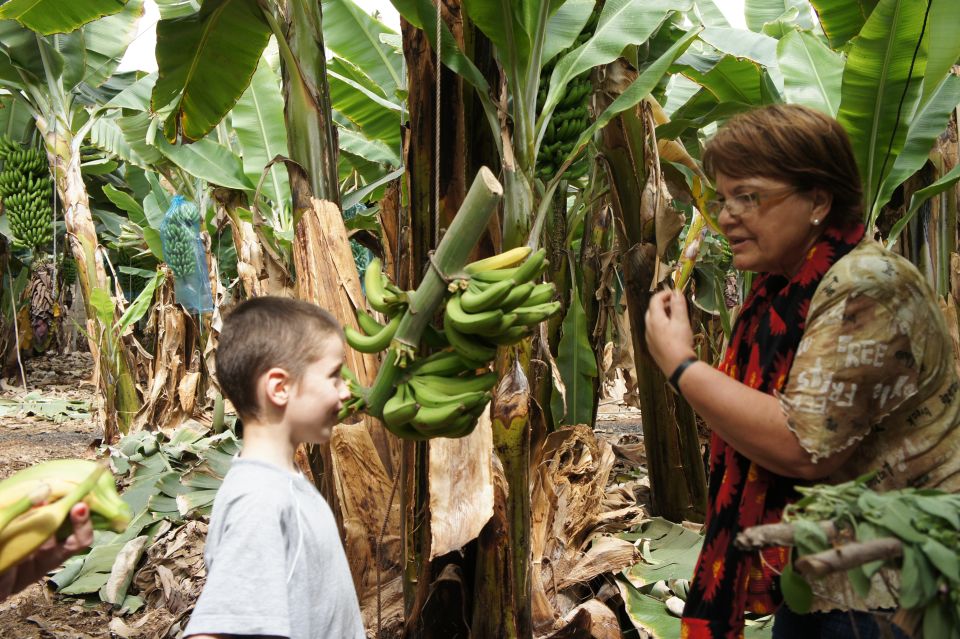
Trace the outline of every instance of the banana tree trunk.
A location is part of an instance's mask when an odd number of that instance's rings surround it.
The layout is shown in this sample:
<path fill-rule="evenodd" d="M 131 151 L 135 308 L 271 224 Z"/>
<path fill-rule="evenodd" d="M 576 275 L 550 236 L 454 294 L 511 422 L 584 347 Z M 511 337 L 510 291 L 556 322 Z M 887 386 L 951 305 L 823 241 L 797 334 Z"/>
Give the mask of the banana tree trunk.
<path fill-rule="evenodd" d="M 98 239 L 89 206 L 89 199 L 80 168 L 80 155 L 73 146 L 74 140 L 67 127 L 55 128 L 43 118 L 36 118 L 36 125 L 44 139 L 49 161 L 53 167 L 58 195 L 63 207 L 64 220 L 72 251 L 77 264 L 77 273 L 87 317 L 87 335 L 90 351 L 97 363 L 97 376 L 104 407 L 104 442 L 112 442 L 119 433 L 127 434 L 140 407 L 140 399 L 133 371 L 133 364 L 120 336 L 113 334 L 112 325 L 103 325 L 90 299 L 96 290 L 104 292 L 109 300 L 110 288 L 98 248 Z"/>
<path fill-rule="evenodd" d="M 602 149 L 611 181 L 611 200 L 614 212 L 636 363 L 638 387 L 654 512 L 672 521 L 701 520 L 705 514 L 706 494 L 705 470 L 701 458 L 694 414 L 683 399 L 669 392 L 665 377 L 647 353 L 643 320 L 657 276 L 658 234 L 657 223 L 663 223 L 663 217 L 648 214 L 657 207 L 649 201 L 652 191 L 659 189 L 659 185 L 648 185 L 655 164 L 651 155 L 656 144 L 641 105 L 617 117 L 602 131 Z M 610 83 L 597 95 L 602 108 L 617 96 L 619 88 Z M 620 77 L 623 73 L 613 73 L 607 77 Z"/>

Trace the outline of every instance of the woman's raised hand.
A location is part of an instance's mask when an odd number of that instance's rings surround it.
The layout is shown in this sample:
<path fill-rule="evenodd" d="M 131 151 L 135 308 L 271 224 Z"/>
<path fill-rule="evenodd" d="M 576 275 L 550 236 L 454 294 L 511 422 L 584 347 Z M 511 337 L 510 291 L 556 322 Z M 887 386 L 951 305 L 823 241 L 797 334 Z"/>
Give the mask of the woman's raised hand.
<path fill-rule="evenodd" d="M 672 290 L 661 290 L 652 296 L 645 318 L 645 334 L 647 347 L 652 357 L 664 374 L 670 375 L 680 363 L 691 356 L 696 356 L 693 347 L 693 333 L 688 320 L 686 303 L 682 294 Z"/>

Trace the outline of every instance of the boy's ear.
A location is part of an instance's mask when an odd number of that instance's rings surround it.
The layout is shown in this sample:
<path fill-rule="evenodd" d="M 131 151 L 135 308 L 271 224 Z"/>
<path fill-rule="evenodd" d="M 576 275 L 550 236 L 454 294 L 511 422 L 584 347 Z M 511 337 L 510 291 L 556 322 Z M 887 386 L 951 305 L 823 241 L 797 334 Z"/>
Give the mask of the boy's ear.
<path fill-rule="evenodd" d="M 284 407 L 288 401 L 291 388 L 291 380 L 288 372 L 284 369 L 275 367 L 270 369 L 263 374 L 261 378 L 261 384 L 267 404 L 279 407 Z"/>

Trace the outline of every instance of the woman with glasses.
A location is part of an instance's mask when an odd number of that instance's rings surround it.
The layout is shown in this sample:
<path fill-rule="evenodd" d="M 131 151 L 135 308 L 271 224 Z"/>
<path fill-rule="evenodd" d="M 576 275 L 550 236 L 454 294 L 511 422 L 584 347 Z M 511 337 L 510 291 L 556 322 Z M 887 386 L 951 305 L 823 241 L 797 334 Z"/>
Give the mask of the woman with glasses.
<path fill-rule="evenodd" d="M 717 370 L 696 358 L 684 296 L 668 290 L 654 295 L 646 315 L 646 341 L 653 359 L 711 429 L 709 501 L 704 540 L 682 622 L 685 639 L 741 637 L 745 611 L 764 614 L 775 612 L 774 639 L 829 637 L 877 638 L 896 600 L 878 573 L 866 598 L 858 597 L 842 573 L 813 584 L 815 597 L 812 613 L 800 616 L 781 604 L 776 578 L 789 559 L 788 548 L 743 552 L 732 545 L 737 534 L 746 527 L 779 521 L 784 506 L 797 497 L 797 483 L 839 483 L 873 472 L 871 487 L 878 491 L 913 486 L 956 492 L 960 485 L 960 397 L 953 346 L 935 296 L 917 270 L 904 259 L 882 248 L 863 227 L 860 179 L 849 140 L 836 120 L 802 106 L 774 105 L 733 117 L 709 142 L 703 154 L 704 167 L 715 180 L 718 198 L 710 206 L 732 250 L 735 268 L 758 273 L 740 311 L 722 362 Z"/>

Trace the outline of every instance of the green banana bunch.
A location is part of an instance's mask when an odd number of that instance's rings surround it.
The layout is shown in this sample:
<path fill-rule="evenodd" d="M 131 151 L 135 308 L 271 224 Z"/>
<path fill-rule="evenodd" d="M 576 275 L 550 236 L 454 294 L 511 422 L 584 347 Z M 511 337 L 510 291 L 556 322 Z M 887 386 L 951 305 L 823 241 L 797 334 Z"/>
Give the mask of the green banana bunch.
<path fill-rule="evenodd" d="M 452 351 L 441 351 L 421 360 L 417 360 L 410 368 L 409 375 L 398 385 L 394 395 L 384 404 L 383 419 L 385 427 L 398 437 L 417 441 L 437 437 L 461 437 L 467 435 L 475 428 L 477 419 L 492 397 L 490 392 L 497 380 L 497 376 L 490 372 L 476 374 L 472 363 L 464 360 Z"/>
<path fill-rule="evenodd" d="M 536 284 L 535 280 L 547 266 L 546 253 L 543 249 L 533 253 L 525 247 L 505 252 L 467 265 L 464 270 L 466 276 L 451 285 L 452 294 L 445 304 L 443 329 L 447 340 L 458 355 L 476 367 L 485 366 L 495 355 L 498 346 L 515 344 L 531 334 L 533 327 L 558 311 L 561 303 L 552 301 L 556 289 L 552 283 Z"/>
<path fill-rule="evenodd" d="M 544 134 L 536 163 L 536 175 L 542 179 L 548 180 L 556 174 L 563 161 L 573 148 L 580 136 L 591 124 L 588 108 L 589 98 L 594 89 L 590 80 L 590 70 L 569 81 L 565 89 L 565 93 L 556 106 Z M 594 35 L 603 3 L 598 1 L 582 30 L 570 48 L 558 54 L 545 65 L 541 73 L 542 80 L 537 97 L 537 113 L 541 112 L 547 97 L 549 82 L 556 62 L 569 52 L 583 45 Z M 565 180 L 573 180 L 582 177 L 589 170 L 590 162 L 588 158 L 582 157 L 568 168 L 564 175 Z"/>
<path fill-rule="evenodd" d="M 30 554 L 63 525 L 73 505 L 82 500 L 90 507 L 94 526 L 122 532 L 130 521 L 130 508 L 117 493 L 113 477 L 105 466 L 88 460 L 67 459 L 44 462 L 23 470 L 0 482 L 0 573 Z"/>
<path fill-rule="evenodd" d="M 196 206 L 178 194 L 171 200 L 171 204 L 161 226 L 161 235 L 164 259 L 171 268 L 176 277 L 182 279 L 193 275 L 197 269 L 197 246 L 200 230 L 200 214 Z"/>
<path fill-rule="evenodd" d="M 390 317 L 402 314 L 407 304 L 407 294 L 394 285 L 382 270 L 382 265 L 379 258 L 374 258 L 368 265 L 364 275 L 364 290 L 368 303 L 373 309 Z"/>
<path fill-rule="evenodd" d="M 36 148 L 25 148 L 5 137 L 0 137 L 0 157 L 3 161 L 3 169 L 0 173 L 0 196 L 16 245 L 36 251 L 53 240 L 52 207 L 53 187 L 45 152 Z"/>

